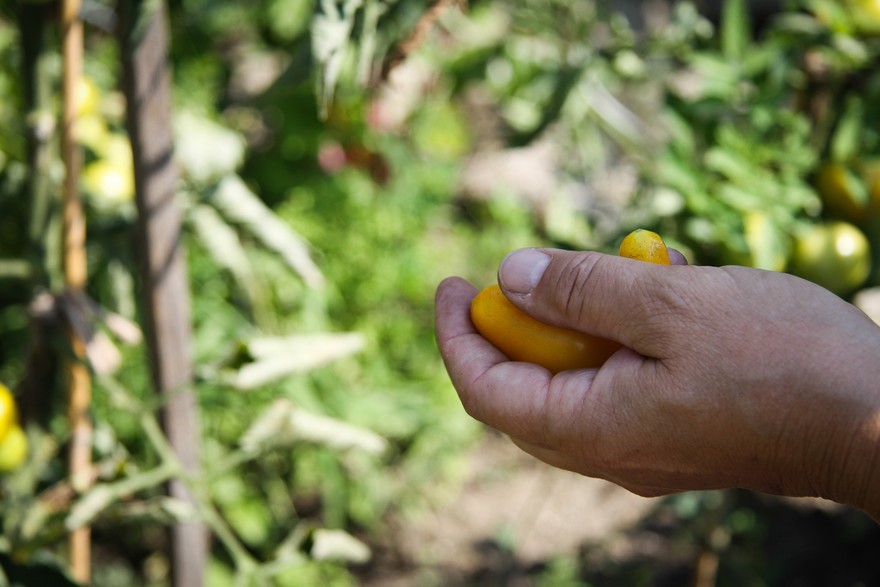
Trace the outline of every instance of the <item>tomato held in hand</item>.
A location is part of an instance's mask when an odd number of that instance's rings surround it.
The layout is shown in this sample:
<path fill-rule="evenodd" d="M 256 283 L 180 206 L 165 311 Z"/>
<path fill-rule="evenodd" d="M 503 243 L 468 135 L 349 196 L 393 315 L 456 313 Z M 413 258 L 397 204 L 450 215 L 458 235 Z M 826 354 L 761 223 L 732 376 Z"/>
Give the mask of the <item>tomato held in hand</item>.
<path fill-rule="evenodd" d="M 636 229 L 625 237 L 620 245 L 619 254 L 620 256 L 652 263 L 670 265 L 670 260 L 668 249 L 660 236 L 654 232 L 642 229 Z"/>
<path fill-rule="evenodd" d="M 554 373 L 576 368 L 598 368 L 615 352 L 622 346 L 617 342 L 573 330 L 557 327 L 540 322 L 517 308 L 510 302 L 496 284 L 486 288 L 477 295 L 471 304 L 471 319 L 479 333 L 512 360 L 537 364 Z M 659 235 L 650 231 L 639 229 L 627 236 L 621 245 L 620 256 L 661 264 L 670 264 L 668 250 Z"/>

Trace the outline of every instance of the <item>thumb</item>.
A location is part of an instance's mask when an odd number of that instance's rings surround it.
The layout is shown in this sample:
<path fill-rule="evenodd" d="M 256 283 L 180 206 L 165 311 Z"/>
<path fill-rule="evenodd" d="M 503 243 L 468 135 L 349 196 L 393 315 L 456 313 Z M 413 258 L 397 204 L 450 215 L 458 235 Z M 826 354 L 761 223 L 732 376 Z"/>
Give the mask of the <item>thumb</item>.
<path fill-rule="evenodd" d="M 593 252 L 577 252 L 552 249 L 522 249 L 510 253 L 501 263 L 498 275 L 499 285 L 510 301 L 526 313 L 543 322 L 615 340 L 646 356 L 660 358 L 668 351 L 672 336 L 677 329 L 677 318 L 687 306 L 687 295 L 680 272 L 690 270 L 685 266 L 664 266 Z"/>

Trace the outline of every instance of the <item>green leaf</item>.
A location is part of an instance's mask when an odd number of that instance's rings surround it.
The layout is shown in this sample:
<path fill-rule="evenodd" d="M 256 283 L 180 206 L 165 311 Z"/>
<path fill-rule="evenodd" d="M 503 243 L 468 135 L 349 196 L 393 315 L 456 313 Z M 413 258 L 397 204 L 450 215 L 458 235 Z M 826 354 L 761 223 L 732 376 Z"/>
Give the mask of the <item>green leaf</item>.
<path fill-rule="evenodd" d="M 247 293 L 252 304 L 257 300 L 259 295 L 255 289 L 256 284 L 252 267 L 237 233 L 220 215 L 213 207 L 203 204 L 196 204 L 189 213 L 190 220 L 206 251 L 217 264 L 231 273 L 243 291 Z"/>
<path fill-rule="evenodd" d="M 278 254 L 293 271 L 300 275 L 309 286 L 317 288 L 324 286 L 324 278 L 320 270 L 311 258 L 306 241 L 282 220 L 255 195 L 239 176 L 234 174 L 225 176 L 216 186 L 209 196 L 208 201 L 227 219 L 241 225 L 266 247 Z"/>
<path fill-rule="evenodd" d="M 745 0 L 725 0 L 723 8 L 721 28 L 721 40 L 722 52 L 726 59 L 738 62 L 742 61 L 751 42 L 751 26 L 748 9 Z"/>
<path fill-rule="evenodd" d="M 844 109 L 833 136 L 830 148 L 831 160 L 839 162 L 845 162 L 857 156 L 859 151 L 859 138 L 863 128 L 865 111 L 864 104 L 859 96 L 852 95 L 847 99 Z"/>

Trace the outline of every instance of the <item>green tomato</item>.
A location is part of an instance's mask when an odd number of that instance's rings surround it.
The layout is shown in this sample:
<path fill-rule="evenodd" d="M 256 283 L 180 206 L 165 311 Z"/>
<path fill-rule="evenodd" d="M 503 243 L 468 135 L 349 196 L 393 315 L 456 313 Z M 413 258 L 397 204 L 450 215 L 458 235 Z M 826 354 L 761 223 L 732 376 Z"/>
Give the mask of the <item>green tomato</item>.
<path fill-rule="evenodd" d="M 849 7 L 852 21 L 856 30 L 863 33 L 872 34 L 880 34 L 880 0 L 849 0 L 847 3 Z"/>
<path fill-rule="evenodd" d="M 816 176 L 816 185 L 826 210 L 835 217 L 858 224 L 863 224 L 880 215 L 880 159 L 866 159 L 848 167 L 840 163 L 829 162 L 822 165 Z"/>
<path fill-rule="evenodd" d="M 865 283 L 871 271 L 871 256 L 869 243 L 863 232 L 853 225 L 842 221 L 834 221 L 814 225 L 796 237 L 789 271 L 820 285 L 839 295 L 851 293 Z"/>

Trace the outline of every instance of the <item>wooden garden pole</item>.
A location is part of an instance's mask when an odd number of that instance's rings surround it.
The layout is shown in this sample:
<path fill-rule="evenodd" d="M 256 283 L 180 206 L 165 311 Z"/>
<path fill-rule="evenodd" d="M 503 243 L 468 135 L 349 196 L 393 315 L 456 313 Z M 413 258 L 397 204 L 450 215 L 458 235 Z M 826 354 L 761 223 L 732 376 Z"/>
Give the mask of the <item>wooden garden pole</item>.
<path fill-rule="evenodd" d="M 169 68 L 169 33 L 165 3 L 161 0 L 120 0 L 122 64 L 127 108 L 127 122 L 134 158 L 138 235 L 147 339 L 154 387 L 163 397 L 162 422 L 168 439 L 189 475 L 196 476 L 199 470 L 199 418 L 197 401 L 192 386 L 192 368 L 190 350 L 190 298 L 182 239 L 182 213 L 175 197 L 178 173 L 173 161 L 173 142 L 171 112 L 171 80 Z M 203 522 L 180 522 L 172 528 L 172 582 L 177 587 L 201 587 L 208 551 L 208 533 Z M 169 487 L 170 496 L 192 503 L 193 498 L 181 481 L 173 480 Z"/>
<path fill-rule="evenodd" d="M 77 91 L 81 76 L 83 53 L 83 28 L 79 15 L 81 0 L 61 0 L 62 59 L 63 63 L 61 149 L 65 172 L 63 188 L 63 270 L 66 288 L 79 292 L 85 288 L 87 274 L 86 251 L 86 223 L 78 187 L 83 156 L 76 140 L 75 126 L 77 109 Z M 71 330 L 70 339 L 74 357 L 69 361 L 68 376 L 68 414 L 71 431 L 69 465 L 72 484 L 79 492 L 88 484 L 87 475 L 91 462 L 92 427 L 89 417 L 89 407 L 91 400 L 91 378 L 85 363 L 85 342 Z M 72 576 L 80 583 L 89 583 L 91 576 L 90 527 L 84 526 L 73 531 L 70 537 L 70 561 Z"/>

